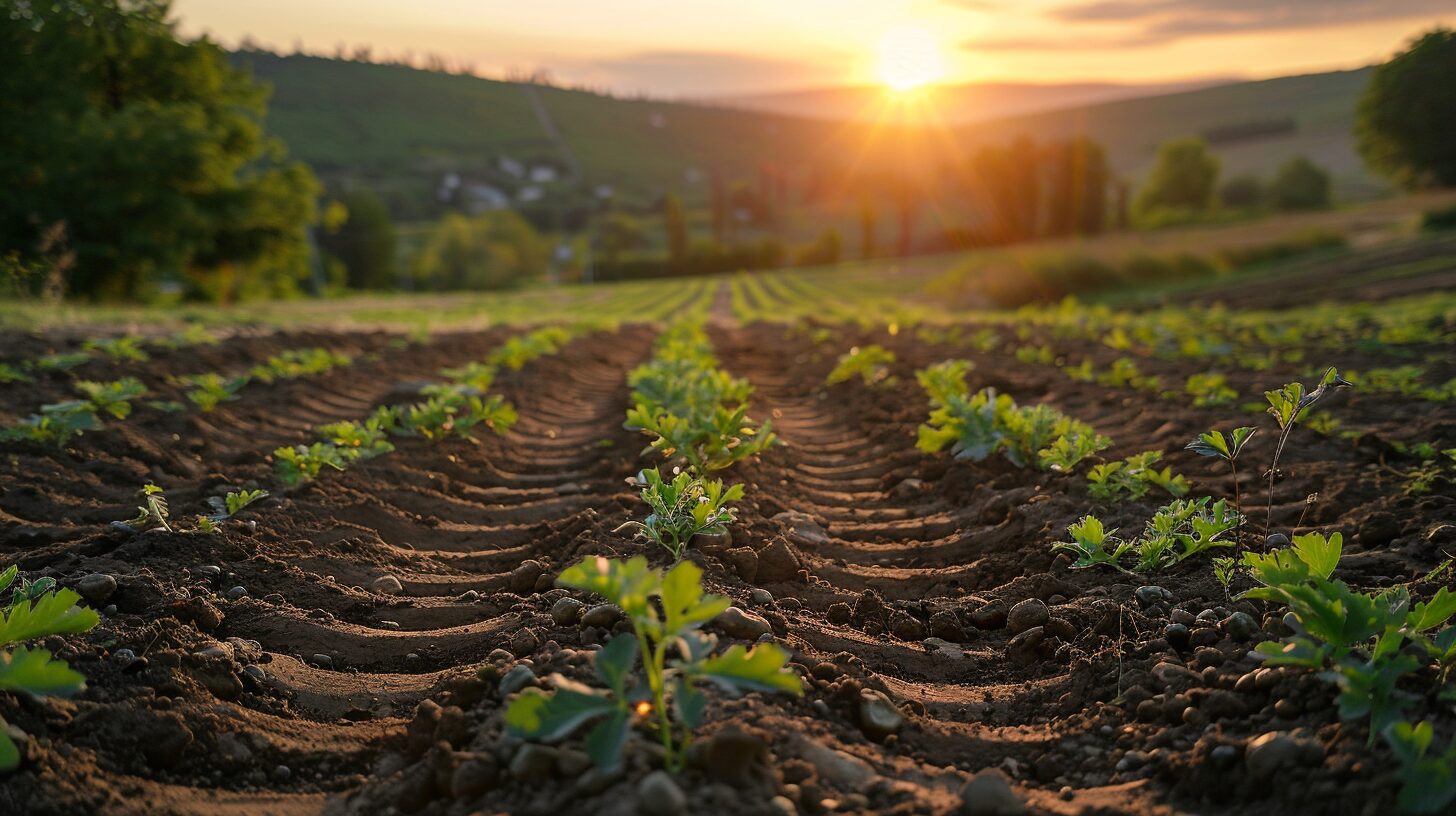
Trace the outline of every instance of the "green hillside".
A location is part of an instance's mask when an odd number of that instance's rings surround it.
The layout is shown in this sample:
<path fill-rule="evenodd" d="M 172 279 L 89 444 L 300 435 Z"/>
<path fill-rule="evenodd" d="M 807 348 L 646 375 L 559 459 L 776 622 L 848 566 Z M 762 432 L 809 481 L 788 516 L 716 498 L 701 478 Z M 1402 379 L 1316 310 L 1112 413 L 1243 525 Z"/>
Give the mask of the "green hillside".
<path fill-rule="evenodd" d="M 1167 95 L 1098 104 L 956 128 L 949 135 L 863 123 L 845 123 L 679 103 L 614 98 L 582 92 L 335 59 L 248 51 L 235 58 L 273 86 L 269 128 L 328 182 L 362 182 L 384 193 L 403 217 L 428 217 L 440 181 L 450 173 L 515 194 L 529 182 L 501 172 L 499 158 L 558 167 L 560 179 L 541 185 L 555 206 L 584 202 L 601 185 L 611 186 L 617 199 L 641 207 L 670 189 L 697 203 L 706 200 L 709 174 L 752 181 L 765 164 L 781 169 L 801 188 L 813 182 L 854 197 L 852 176 L 912 165 L 938 176 L 980 143 L 1002 141 L 1023 133 L 1042 140 L 1084 132 L 1106 145 L 1117 172 L 1134 177 L 1146 169 L 1160 141 L 1185 134 L 1274 123 L 1281 131 L 1214 144 L 1228 175 L 1250 172 L 1268 174 L 1282 161 L 1301 153 L 1332 169 L 1343 196 L 1367 196 L 1381 189 L 1355 157 L 1350 129 L 1354 104 L 1369 69 L 1232 84 Z"/>

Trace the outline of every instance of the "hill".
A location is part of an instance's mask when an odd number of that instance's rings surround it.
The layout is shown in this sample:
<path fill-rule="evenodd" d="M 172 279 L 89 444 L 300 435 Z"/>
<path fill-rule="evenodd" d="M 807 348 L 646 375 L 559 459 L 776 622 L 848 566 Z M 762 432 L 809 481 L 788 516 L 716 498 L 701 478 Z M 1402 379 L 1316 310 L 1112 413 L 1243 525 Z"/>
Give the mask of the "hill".
<path fill-rule="evenodd" d="M 815 189 L 828 198 L 855 196 L 853 176 L 914 169 L 931 174 L 958 163 L 980 143 L 1003 141 L 1023 133 L 1044 140 L 1083 132 L 1106 145 L 1117 172 L 1133 177 L 1145 170 L 1159 142 L 1177 135 L 1211 133 L 1228 173 L 1266 173 L 1291 156 L 1304 154 L 1333 169 L 1342 194 L 1368 195 L 1379 189 L 1355 157 L 1350 132 L 1354 103 L 1368 71 L 1359 70 L 1231 84 L 1163 95 L 1080 106 L 931 131 L 907 116 L 898 123 L 841 122 L 688 103 L 616 98 L 579 91 L 319 57 L 244 51 L 234 57 L 274 87 L 268 128 L 331 183 L 363 183 L 385 194 L 399 218 L 432 218 L 451 178 L 477 196 L 502 196 L 527 209 L 547 200 L 555 212 L 579 208 L 607 190 L 629 206 L 645 206 L 667 191 L 677 191 L 692 203 L 706 201 L 710 178 L 758 180 L 764 166 L 780 169 L 799 192 Z"/>

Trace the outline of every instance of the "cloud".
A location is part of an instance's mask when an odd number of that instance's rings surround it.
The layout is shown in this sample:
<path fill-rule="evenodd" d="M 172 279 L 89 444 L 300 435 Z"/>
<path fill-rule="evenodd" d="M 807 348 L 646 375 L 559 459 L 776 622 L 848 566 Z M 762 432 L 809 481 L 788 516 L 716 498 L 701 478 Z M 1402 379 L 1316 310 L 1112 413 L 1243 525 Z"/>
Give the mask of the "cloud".
<path fill-rule="evenodd" d="M 1067 50 L 1101 50 L 1146 46 L 1190 38 L 1279 31 L 1302 30 L 1370 22 L 1437 16 L 1452 12 L 1451 0 L 1096 0 L 1053 8 L 1046 15 L 1063 24 L 1079 25 L 1076 36 L 992 37 L 964 42 L 965 49 L 1021 51 Z M 1079 24 L 1105 24 L 1118 27 L 1115 33 L 1088 36 Z"/>
<path fill-rule="evenodd" d="M 627 92 L 650 88 L 655 96 L 688 96 L 702 98 L 712 96 L 779 90 L 835 80 L 836 73 L 821 64 L 722 52 L 662 50 L 638 52 L 619 57 L 579 61 L 563 60 L 553 62 L 563 75 Z"/>

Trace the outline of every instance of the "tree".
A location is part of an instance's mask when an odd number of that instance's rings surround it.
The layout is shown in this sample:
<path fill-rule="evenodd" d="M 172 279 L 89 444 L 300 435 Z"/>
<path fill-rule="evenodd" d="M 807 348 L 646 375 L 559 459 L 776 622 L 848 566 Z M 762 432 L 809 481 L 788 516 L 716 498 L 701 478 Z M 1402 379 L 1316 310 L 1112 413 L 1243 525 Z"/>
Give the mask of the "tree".
<path fill-rule="evenodd" d="M 396 234 L 385 204 L 378 196 L 367 190 L 355 189 L 342 192 L 336 199 L 346 212 L 345 220 L 333 230 L 321 230 L 318 239 L 321 250 L 340 261 L 345 267 L 347 285 L 353 289 L 395 289 L 399 283 Z"/>
<path fill-rule="evenodd" d="M 1104 149 L 1097 143 L 1085 138 L 1076 139 L 1048 145 L 1044 152 L 1047 218 L 1046 233 L 1055 237 L 1075 234 L 1092 235 L 1102 232 L 1106 228 L 1109 170 Z"/>
<path fill-rule="evenodd" d="M 1217 157 L 1210 153 L 1205 142 L 1196 136 L 1167 141 L 1160 147 L 1156 165 L 1137 197 L 1134 208 L 1140 215 L 1151 214 L 1158 210 L 1175 210 L 1195 213 L 1205 211 L 1211 205 L 1220 169 L 1220 163 Z"/>
<path fill-rule="evenodd" d="M 972 170 L 978 181 L 984 197 L 991 210 L 994 241 L 1000 243 L 1028 240 L 1037 236 L 1041 189 L 1040 153 L 1034 141 L 1022 135 L 1006 146 L 991 146 L 980 149 L 972 161 Z"/>
<path fill-rule="evenodd" d="M 686 257 L 689 241 L 687 218 L 682 202 L 676 194 L 669 194 L 664 198 L 663 211 L 664 222 L 669 260 L 674 263 L 679 263 Z"/>
<path fill-rule="evenodd" d="M 822 233 L 812 242 L 804 246 L 796 253 L 794 261 L 796 266 L 809 266 L 832 265 L 838 263 L 841 256 L 842 242 L 840 234 L 836 228 L 829 228 Z"/>
<path fill-rule="evenodd" d="M 1262 182 L 1256 176 L 1246 175 L 1233 178 L 1224 183 L 1220 189 L 1219 196 L 1220 204 L 1226 208 L 1238 210 L 1247 210 L 1257 208 L 1264 202 L 1265 194 Z"/>
<path fill-rule="evenodd" d="M 513 211 L 502 210 L 471 217 L 453 213 L 446 216 L 436 227 L 414 260 L 413 271 L 422 288 L 442 290 L 475 290 L 513 287 L 543 276 L 549 264 L 550 246 L 523 217 Z"/>
<path fill-rule="evenodd" d="M 860 257 L 864 259 L 870 259 L 874 257 L 876 249 L 876 242 L 877 216 L 874 202 L 870 194 L 862 194 L 859 201 L 860 249 Z"/>
<path fill-rule="evenodd" d="M 1408 49 L 1375 68 L 1357 106 L 1355 130 L 1358 149 L 1367 165 L 1408 189 L 1431 185 L 1456 186 L 1456 68 L 1456 31 L 1438 27 L 1412 42 Z"/>
<path fill-rule="evenodd" d="M 1328 208 L 1331 204 L 1331 179 L 1327 172 L 1305 157 L 1297 157 L 1283 164 L 1269 186 L 1268 195 L 1270 203 L 1278 210 L 1304 210 Z"/>
<path fill-rule="evenodd" d="M 219 299 L 293 293 L 310 272 L 307 228 L 315 219 L 316 180 L 302 164 L 286 162 L 281 144 L 263 135 L 266 89 L 227 63 L 223 50 L 207 39 L 179 42 L 169 18 L 170 0 L 69 0 L 62 2 L 8 4 L 0 19 L 0 119 L 0 248 L 32 257 L 46 232 L 63 223 L 68 250 L 75 255 L 65 281 L 70 294 L 92 297 L 132 298 L 147 296 L 165 282 L 181 283 L 194 295 Z"/>
<path fill-rule="evenodd" d="M 647 244 L 646 233 L 639 220 L 624 212 L 614 210 L 603 215 L 598 226 L 599 241 L 603 258 L 609 262 L 617 262 L 624 252 L 641 248 Z"/>

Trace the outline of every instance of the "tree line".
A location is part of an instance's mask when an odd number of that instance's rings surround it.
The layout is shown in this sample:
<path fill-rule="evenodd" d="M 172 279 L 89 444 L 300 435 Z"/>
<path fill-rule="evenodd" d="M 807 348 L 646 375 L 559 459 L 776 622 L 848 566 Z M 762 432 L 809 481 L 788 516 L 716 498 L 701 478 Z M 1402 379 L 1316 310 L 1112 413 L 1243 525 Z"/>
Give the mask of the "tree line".
<path fill-rule="evenodd" d="M 1162 144 L 1152 169 L 1137 189 L 1112 174 L 1103 147 L 1083 137 L 1039 144 L 1025 137 L 981 147 L 945 174 L 980 217 L 924 237 L 914 234 L 927 200 L 920 180 L 885 169 L 848 195 L 852 240 L 833 225 L 803 243 L 787 243 L 775 228 L 789 206 L 787 175 L 766 165 L 755 181 L 710 178 L 705 235 L 693 229 L 694 213 L 670 193 L 648 212 L 594 211 L 567 261 L 555 256 L 557 239 L 513 211 L 447 216 L 415 239 L 404 263 L 403 238 L 379 197 L 362 188 L 323 191 L 313 173 L 264 130 L 268 90 L 228 62 L 222 48 L 205 37 L 183 41 L 177 34 L 169 0 L 68 0 L 62 3 L 16 3 L 0 16 L 0 120 L 0 275 L 14 291 L 97 299 L 151 299 L 162 295 L 218 301 L 287 296 L 333 289 L 476 289 L 520 284 L 563 264 L 596 279 L 718 272 L 792 264 L 809 265 L 1074 235 L 1195 220 L 1217 211 L 1293 210 L 1330 205 L 1330 175 L 1306 158 L 1293 158 L 1267 180 L 1243 176 L 1220 181 L 1220 160 L 1196 137 Z M 1456 33 L 1438 27 L 1374 70 L 1357 109 L 1357 147 L 1370 166 L 1403 187 L 1456 186 L 1456 82 Z M 660 252 L 649 249 L 660 225 Z"/>

